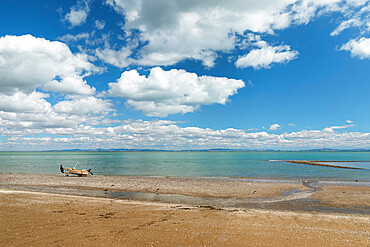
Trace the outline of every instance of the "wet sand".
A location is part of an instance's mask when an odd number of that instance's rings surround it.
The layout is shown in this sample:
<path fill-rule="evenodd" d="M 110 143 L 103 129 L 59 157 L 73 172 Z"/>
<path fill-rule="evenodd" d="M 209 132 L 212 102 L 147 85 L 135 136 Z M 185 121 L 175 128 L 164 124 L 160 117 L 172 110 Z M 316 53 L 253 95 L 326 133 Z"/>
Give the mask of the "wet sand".
<path fill-rule="evenodd" d="M 272 246 L 369 246 L 370 231 L 370 186 L 319 185 L 314 181 L 301 181 L 207 178 L 135 177 L 111 176 L 95 176 L 86 178 L 36 175 L 0 174 L 0 246 L 75 246 L 79 245 L 104 246 Z M 158 195 L 180 195 L 193 196 L 207 199 L 199 205 L 188 203 L 165 203 L 149 201 L 125 200 L 114 198 L 97 198 L 88 191 L 112 192 L 129 191 L 143 192 Z M 251 203 L 244 204 L 237 207 L 212 206 L 203 203 L 212 197 L 222 200 L 244 200 Z M 84 192 L 87 196 L 75 196 L 69 194 L 73 189 Z M 337 212 L 326 213 L 324 207 L 343 210 Z M 70 188 L 65 191 L 54 193 L 53 188 Z M 356 213 L 360 207 L 362 213 Z"/>
<path fill-rule="evenodd" d="M 325 185 L 318 191 L 312 195 L 311 199 L 317 199 L 325 202 L 329 204 L 335 205 L 338 207 L 369 207 L 369 215 L 370 213 L 370 188 L 363 186 L 354 186 L 332 185 Z"/>
<path fill-rule="evenodd" d="M 217 178 L 197 178 L 191 177 L 187 178 L 171 177 L 149 177 L 121 176 L 111 176 L 67 177 L 60 175 L 43 175 L 21 174 L 0 174 L 0 186 L 14 185 L 54 187 L 74 188 L 117 191 L 145 192 L 169 194 L 176 194 L 205 197 L 232 198 L 252 198 L 282 195 L 285 190 L 297 189 L 302 190 L 308 190 L 308 188 L 297 181 L 277 180 L 273 181 L 269 180 Z"/>

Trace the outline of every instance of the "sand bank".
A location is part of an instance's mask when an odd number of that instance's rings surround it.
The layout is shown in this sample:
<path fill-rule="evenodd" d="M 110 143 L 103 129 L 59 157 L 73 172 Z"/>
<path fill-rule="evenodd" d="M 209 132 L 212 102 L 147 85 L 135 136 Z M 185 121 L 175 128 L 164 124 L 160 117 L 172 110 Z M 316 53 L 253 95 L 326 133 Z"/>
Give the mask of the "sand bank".
<path fill-rule="evenodd" d="M 104 176 L 76 177 L 65 177 L 61 175 L 2 174 L 1 174 L 0 175 L 0 189 L 46 192 L 56 194 L 83 195 L 93 197 L 100 197 L 141 201 L 152 201 L 183 204 L 200 206 L 231 207 L 263 209 L 292 210 L 370 214 L 370 182 L 352 183 L 364 186 L 350 186 L 344 185 L 339 182 L 332 184 L 321 181 L 275 180 L 223 178 L 189 178 L 165 177 Z"/>
<path fill-rule="evenodd" d="M 339 182 L 270 180 L 215 178 L 134 177 L 118 176 L 94 176 L 85 178 L 41 175 L 0 174 L 0 246 L 16 245 L 41 246 L 169 246 L 295 246 L 368 246 L 370 237 L 370 189 L 368 182 L 361 182 L 362 186 L 344 185 Z"/>
<path fill-rule="evenodd" d="M 228 178 L 197 178 L 191 177 L 187 178 L 173 177 L 159 177 L 113 176 L 66 177 L 61 175 L 44 175 L 22 174 L 0 174 L 0 186 L 15 185 L 47 187 L 56 187 L 90 189 L 101 190 L 119 191 L 140 192 L 146 192 L 166 194 L 176 194 L 205 197 L 230 198 L 249 198 L 268 197 L 282 195 L 284 191 L 293 189 L 302 190 L 310 190 L 299 181 L 277 180 L 236 179 Z"/>
<path fill-rule="evenodd" d="M 90 198 L 75 196 L 46 194 L 48 193 L 9 191 L 0 190 L 0 246 L 139 246 L 368 246 L 370 237 L 369 229 L 370 221 L 369 216 L 359 215 L 346 215 L 269 210 L 241 209 L 215 209 L 169 204 L 134 202 L 101 198 Z"/>

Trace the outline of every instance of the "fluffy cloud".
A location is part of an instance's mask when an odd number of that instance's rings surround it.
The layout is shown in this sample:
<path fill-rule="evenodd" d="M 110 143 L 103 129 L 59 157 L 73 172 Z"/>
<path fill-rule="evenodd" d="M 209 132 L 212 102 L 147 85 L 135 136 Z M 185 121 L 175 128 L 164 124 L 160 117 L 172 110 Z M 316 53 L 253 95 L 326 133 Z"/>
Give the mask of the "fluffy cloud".
<path fill-rule="evenodd" d="M 149 66 L 154 65 L 170 65 L 185 59 L 192 59 L 201 60 L 205 66 L 213 66 L 214 61 L 217 57 L 216 51 L 221 51 L 226 52 L 232 50 L 235 45 L 235 39 L 234 32 L 241 33 L 247 30 L 255 32 L 267 32 L 272 33 L 274 29 L 278 29 L 283 28 L 289 25 L 289 19 L 287 15 L 280 14 L 280 11 L 293 1 L 285 0 L 274 1 L 270 0 L 247 2 L 239 0 L 235 1 L 166 1 L 153 2 L 149 0 L 133 1 L 110 0 L 106 2 L 111 5 L 119 12 L 124 14 L 126 18 L 125 30 L 139 29 L 142 33 L 141 40 L 149 43 L 140 52 L 140 57 L 135 63 Z"/>
<path fill-rule="evenodd" d="M 140 76 L 136 70 L 127 71 L 123 73 L 116 83 L 109 83 L 109 95 L 115 97 L 123 97 L 127 99 L 127 103 L 136 109 L 142 111 L 149 116 L 158 116 L 163 117 L 169 114 L 193 112 L 201 105 L 220 104 L 225 104 L 228 100 L 229 96 L 236 94 L 238 89 L 245 87 L 244 81 L 225 78 L 205 76 L 198 77 L 196 74 L 187 72 L 183 70 L 174 69 L 169 71 L 165 71 L 158 67 L 151 69 L 150 76 Z"/>
<path fill-rule="evenodd" d="M 327 13 L 338 12 L 349 19 L 340 24 L 336 30 L 332 32 L 334 36 L 350 26 L 359 26 L 356 20 L 360 18 L 362 24 L 366 23 L 366 12 L 368 8 L 367 1 L 353 0 L 344 1 L 340 0 L 267 0 L 253 1 L 233 0 L 229 1 L 213 0 L 197 1 L 193 0 L 185 1 L 180 0 L 166 1 L 137 0 L 133 1 L 117 0 L 107 0 L 106 3 L 111 6 L 119 13 L 125 17 L 124 31 L 128 34 L 127 39 L 138 39 L 144 46 L 138 50 L 135 59 L 131 59 L 128 63 L 135 63 L 139 65 L 153 66 L 158 65 L 171 65 L 186 59 L 201 60 L 204 66 L 213 67 L 219 53 L 226 53 L 233 52 L 239 41 L 239 37 L 247 32 L 267 34 L 273 34 L 277 30 L 284 29 L 294 24 L 307 24 L 316 17 Z M 298 53 L 290 50 L 289 46 L 278 46 L 276 47 L 266 47 L 253 50 L 239 60 L 237 66 L 242 67 L 268 68 L 271 63 L 288 62 L 296 58 Z M 116 57 L 125 62 L 117 62 L 117 59 L 105 59 L 105 61 L 114 65 L 125 66 L 127 52 L 122 55 L 122 50 L 115 51 L 111 49 L 110 53 L 101 56 Z M 121 53 L 121 55 L 113 56 L 114 52 Z M 138 35 L 132 30 L 139 31 L 140 35 Z M 355 14 L 360 9 L 361 14 Z M 259 54 L 265 58 L 259 59 Z"/>
<path fill-rule="evenodd" d="M 266 45 L 260 48 L 251 50 L 248 54 L 241 57 L 239 57 L 235 63 L 236 66 L 241 68 L 252 67 L 255 69 L 265 68 L 269 68 L 273 63 L 281 63 L 288 62 L 292 60 L 296 59 L 299 53 L 296 51 L 291 51 L 289 46 L 285 45 L 277 46 L 274 47 Z"/>
<path fill-rule="evenodd" d="M 21 92 L 17 92 L 11 95 L 5 95 L 0 93 L 0 111 L 7 112 L 41 112 L 48 108 L 52 105 L 43 98 L 48 97 L 48 95 L 38 92 L 33 92 L 30 94 L 26 94 Z"/>
<path fill-rule="evenodd" d="M 98 98 L 92 97 L 94 96 L 91 96 L 87 97 L 77 97 L 71 100 L 63 101 L 58 102 L 54 107 L 56 113 L 66 113 L 79 115 L 83 115 L 91 113 L 94 114 L 103 114 L 112 111 L 112 105 L 109 101 Z"/>
<path fill-rule="evenodd" d="M 89 0 L 78 1 L 77 5 L 72 7 L 69 13 L 68 12 L 64 18 L 65 21 L 69 22 L 71 28 L 78 26 L 86 22 L 86 20 L 89 10 L 90 12 L 89 5 Z"/>
<path fill-rule="evenodd" d="M 282 127 L 278 124 L 274 124 L 270 125 L 270 126 L 269 130 L 275 131 L 279 128 Z"/>
<path fill-rule="evenodd" d="M 86 81 L 82 79 L 80 75 L 76 75 L 72 76 L 64 76 L 61 80 L 55 79 L 51 81 L 50 81 L 43 85 L 43 89 L 55 92 L 58 92 L 66 94 L 74 94 L 87 95 L 94 94 L 95 92 L 95 88 L 88 85 Z"/>
<path fill-rule="evenodd" d="M 111 102 L 91 96 L 76 96 L 69 100 L 61 101 L 53 106 L 45 99 L 49 95 L 43 93 L 35 92 L 28 94 L 17 92 L 12 95 L 8 95 L 0 94 L 0 134 L 7 136 L 19 136 L 43 133 L 48 134 L 72 134 L 74 130 L 79 129 L 82 122 L 91 126 L 106 124 L 110 124 L 113 122 L 107 117 L 109 113 L 113 111 Z"/>
<path fill-rule="evenodd" d="M 72 53 L 66 45 L 60 42 L 53 42 L 40 38 L 36 38 L 30 35 L 23 36 L 6 36 L 0 38 L 0 133 L 5 136 L 11 136 L 34 135 L 42 133 L 51 133 L 57 129 L 63 129 L 64 133 L 76 128 L 82 123 L 87 123 L 92 126 L 109 123 L 112 121 L 105 115 L 112 111 L 112 104 L 108 101 L 90 96 L 95 92 L 95 88 L 90 87 L 82 77 L 100 70 L 89 62 L 86 55 Z M 48 103 L 49 95 L 40 91 L 41 89 L 66 94 L 66 98 L 71 100 L 60 101 L 64 96 L 56 93 Z M 54 107 L 50 102 L 56 99 L 60 100 Z"/>
<path fill-rule="evenodd" d="M 95 93 L 95 88 L 89 86 L 83 78 L 93 72 L 97 72 L 100 70 L 89 62 L 87 56 L 82 54 L 73 54 L 65 44 L 56 41 L 52 42 L 41 38 L 37 38 L 30 35 L 16 36 L 8 36 L 0 37 L 0 84 L 1 92 L 6 93 L 10 93 L 18 91 L 29 93 L 40 87 L 51 91 L 65 93 L 89 95 Z"/>
<path fill-rule="evenodd" d="M 352 132 L 340 132 L 340 128 L 333 128 L 329 127 L 322 130 L 304 130 L 297 132 L 285 133 L 278 135 L 265 132 L 247 132 L 243 130 L 235 129 L 227 129 L 215 130 L 207 128 L 189 127 L 180 127 L 178 123 L 169 121 L 154 121 L 128 120 L 122 122 L 119 126 L 113 127 L 95 127 L 87 125 L 79 125 L 73 128 L 46 128 L 43 133 L 55 135 L 70 135 L 70 137 L 63 137 L 63 138 L 51 136 L 41 137 L 37 136 L 27 137 L 20 135 L 14 135 L 0 148 L 5 149 L 35 147 L 39 149 L 50 149 L 51 145 L 54 149 L 72 148 L 144 148 L 167 149 L 173 150 L 180 149 L 198 149 L 221 148 L 250 149 L 267 148 L 285 148 L 290 149 L 330 147 L 334 148 L 353 147 L 362 147 L 367 148 L 370 144 L 370 133 Z M 30 133 L 37 135 L 35 131 Z"/>
<path fill-rule="evenodd" d="M 65 20 L 69 21 L 69 22 L 71 26 L 72 27 L 80 25 L 86 21 L 87 15 L 87 11 L 82 9 L 78 10 L 74 9 L 70 9 L 72 10 L 65 16 Z"/>
<path fill-rule="evenodd" d="M 103 49 L 99 48 L 96 49 L 95 54 L 97 57 L 105 62 L 113 65 L 120 68 L 123 68 L 127 66 L 133 62 L 133 59 L 128 57 L 132 54 L 132 53 L 131 49 L 126 47 L 121 48 L 119 51 L 113 50 L 108 47 Z"/>
<path fill-rule="evenodd" d="M 341 46 L 340 50 L 350 51 L 351 52 L 351 56 L 360 58 L 361 59 L 369 59 L 370 57 L 370 38 L 367 38 L 363 37 L 359 39 L 352 39 L 349 42 Z"/>

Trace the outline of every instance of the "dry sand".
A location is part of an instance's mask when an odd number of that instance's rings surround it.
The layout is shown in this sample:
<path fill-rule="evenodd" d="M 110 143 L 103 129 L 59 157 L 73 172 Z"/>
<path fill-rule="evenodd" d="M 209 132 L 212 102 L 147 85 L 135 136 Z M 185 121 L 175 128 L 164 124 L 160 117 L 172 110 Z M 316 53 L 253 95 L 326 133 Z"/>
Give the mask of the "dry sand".
<path fill-rule="evenodd" d="M 197 179 L 150 177 L 108 177 L 102 176 L 82 178 L 68 178 L 59 176 L 21 175 L 0 174 L 0 246 L 181 246 L 360 246 L 370 246 L 369 187 L 332 185 L 323 187 L 315 192 L 298 182 L 263 182 L 233 179 L 229 180 L 215 179 Z M 294 189 L 316 200 L 322 200 L 321 205 L 329 205 L 333 207 L 351 209 L 361 207 L 366 213 L 359 214 L 312 212 L 303 211 L 299 209 L 294 211 L 288 210 L 283 206 L 305 201 L 306 199 L 289 200 L 279 203 L 264 202 L 260 205 L 278 205 L 273 210 L 258 209 L 254 207 L 240 208 L 226 208 L 194 206 L 183 204 L 158 203 L 65 195 L 25 191 L 16 191 L 9 188 L 17 185 L 26 190 L 38 188 L 42 191 L 52 187 L 88 188 L 96 190 L 143 191 L 155 192 L 159 186 L 161 193 L 175 193 L 187 195 L 246 198 L 246 200 L 261 200 L 277 198 L 284 198 L 291 195 L 283 195 L 285 190 Z"/>
<path fill-rule="evenodd" d="M 316 213 L 288 212 L 259 210 L 215 210 L 204 208 L 153 203 L 130 202 L 118 200 L 60 195 L 54 195 L 31 192 L 12 192 L 0 193 L 0 246 L 158 246 L 309 246 L 369 246 L 369 216 L 339 215 Z"/>

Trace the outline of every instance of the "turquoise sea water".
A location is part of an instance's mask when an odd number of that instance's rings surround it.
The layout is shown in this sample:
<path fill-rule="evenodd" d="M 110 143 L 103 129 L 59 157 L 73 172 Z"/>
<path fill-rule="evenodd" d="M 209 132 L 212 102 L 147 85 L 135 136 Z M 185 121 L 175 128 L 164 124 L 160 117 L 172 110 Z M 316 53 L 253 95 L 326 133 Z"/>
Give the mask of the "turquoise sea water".
<path fill-rule="evenodd" d="M 365 152 L 0 152 L 0 172 L 7 173 L 60 174 L 59 165 L 73 167 L 75 163 L 79 162 L 77 168 L 92 168 L 94 175 L 124 175 L 157 176 L 204 177 L 240 177 L 263 178 L 306 179 L 355 180 L 370 181 L 370 152 Z M 286 163 L 278 160 L 304 160 L 369 161 L 358 163 L 341 163 L 342 165 L 365 168 L 361 170 L 354 170 Z"/>

